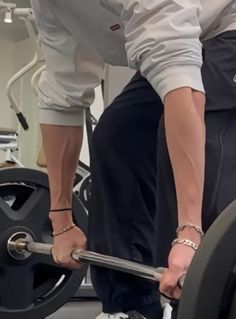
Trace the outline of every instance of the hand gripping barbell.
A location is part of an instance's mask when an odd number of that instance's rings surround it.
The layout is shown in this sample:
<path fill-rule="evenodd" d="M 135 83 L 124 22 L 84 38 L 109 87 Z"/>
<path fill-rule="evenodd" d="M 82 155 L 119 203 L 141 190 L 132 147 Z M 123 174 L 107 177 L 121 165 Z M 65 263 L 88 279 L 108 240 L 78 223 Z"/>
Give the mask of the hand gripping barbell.
<path fill-rule="evenodd" d="M 96 253 L 91 251 L 86 251 L 79 249 L 75 249 L 72 253 L 72 257 L 75 261 L 80 262 L 89 262 L 90 264 L 127 273 L 154 281 L 160 281 L 162 275 L 166 268 L 159 267 L 157 268 L 137 263 L 138 262 L 129 261 L 119 258 Z M 34 242 L 33 238 L 27 233 L 21 232 L 17 232 L 10 237 L 7 243 L 7 248 L 8 252 L 13 258 L 22 260 L 29 258 L 32 253 L 42 254 L 47 255 L 51 255 L 53 245 L 44 243 Z M 179 279 L 179 286 L 183 287 L 185 275 Z"/>

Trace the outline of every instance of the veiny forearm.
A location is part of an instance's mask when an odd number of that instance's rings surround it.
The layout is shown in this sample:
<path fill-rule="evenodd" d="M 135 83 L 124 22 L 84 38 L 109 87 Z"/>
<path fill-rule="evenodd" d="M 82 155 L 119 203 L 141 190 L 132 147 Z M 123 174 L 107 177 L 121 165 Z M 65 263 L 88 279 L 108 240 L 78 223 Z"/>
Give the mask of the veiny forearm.
<path fill-rule="evenodd" d="M 205 154 L 205 136 L 204 113 L 204 97 L 199 91 L 200 97 L 195 95 L 190 88 L 182 88 L 168 94 L 165 99 L 165 126 L 167 142 L 170 158 L 172 164 L 176 188 L 178 211 L 178 219 L 179 225 L 190 223 L 196 224 L 201 226 L 201 216 L 204 180 Z"/>
<path fill-rule="evenodd" d="M 72 199 L 73 183 L 82 143 L 83 135 L 83 127 L 73 127 L 50 125 L 42 124 L 41 128 L 43 140 L 43 146 L 46 156 L 49 179 L 51 200 L 51 209 L 68 208 L 72 206 Z M 60 217 L 59 222 L 60 226 L 67 223 L 68 225 L 68 216 L 71 220 L 71 211 L 66 214 L 58 213 L 54 214 L 54 215 Z M 53 220 L 53 214 L 51 216 Z"/>

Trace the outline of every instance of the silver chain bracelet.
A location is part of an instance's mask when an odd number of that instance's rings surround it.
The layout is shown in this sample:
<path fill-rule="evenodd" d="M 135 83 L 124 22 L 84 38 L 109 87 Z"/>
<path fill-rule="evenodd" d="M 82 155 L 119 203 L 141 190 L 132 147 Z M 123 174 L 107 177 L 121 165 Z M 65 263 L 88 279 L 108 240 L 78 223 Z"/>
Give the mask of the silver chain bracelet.
<path fill-rule="evenodd" d="M 178 245 L 179 244 L 187 246 L 195 250 L 195 252 L 198 248 L 198 244 L 197 246 L 193 241 L 186 239 L 177 239 L 179 238 L 175 239 L 172 243 L 172 246 Z"/>
<path fill-rule="evenodd" d="M 181 225 L 177 228 L 176 233 L 178 237 L 179 232 L 183 231 L 186 228 L 193 228 L 196 232 L 200 234 L 201 238 L 205 237 L 204 236 L 204 233 L 200 226 L 192 224 L 193 223 L 186 223 L 188 224 Z"/>

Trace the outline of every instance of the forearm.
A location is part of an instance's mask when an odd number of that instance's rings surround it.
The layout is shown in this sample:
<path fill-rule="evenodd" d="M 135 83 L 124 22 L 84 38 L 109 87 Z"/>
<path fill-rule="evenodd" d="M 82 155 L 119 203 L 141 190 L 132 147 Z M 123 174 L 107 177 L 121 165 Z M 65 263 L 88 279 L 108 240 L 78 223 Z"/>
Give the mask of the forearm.
<path fill-rule="evenodd" d="M 72 204 L 72 197 L 74 177 L 79 158 L 83 136 L 83 127 L 75 127 L 51 125 L 42 124 L 41 128 L 43 140 L 43 146 L 46 156 L 50 187 L 51 205 L 51 209 L 71 208 Z M 50 218 L 55 228 L 60 228 L 67 225 L 72 221 L 72 212 L 68 210 L 64 213 L 50 213 Z"/>
<path fill-rule="evenodd" d="M 183 88 L 170 92 L 165 99 L 165 125 L 167 144 L 172 165 L 176 188 L 178 215 L 178 222 L 180 226 L 189 223 L 201 226 L 201 218 L 204 178 L 205 156 L 205 136 L 204 113 L 204 97 L 199 99 L 194 99 L 194 94 L 190 88 Z"/>

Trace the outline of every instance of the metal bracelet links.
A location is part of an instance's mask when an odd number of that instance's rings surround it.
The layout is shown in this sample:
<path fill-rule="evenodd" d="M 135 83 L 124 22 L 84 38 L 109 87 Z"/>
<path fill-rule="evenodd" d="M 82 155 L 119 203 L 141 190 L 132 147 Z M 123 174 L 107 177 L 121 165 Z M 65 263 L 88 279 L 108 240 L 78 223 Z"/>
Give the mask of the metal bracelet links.
<path fill-rule="evenodd" d="M 186 239 L 177 239 L 179 238 L 175 239 L 172 243 L 172 246 L 179 245 L 177 244 L 185 245 L 189 247 L 190 247 L 196 251 L 198 249 L 198 245 L 196 245 L 193 241 Z"/>
<path fill-rule="evenodd" d="M 200 226 L 192 224 L 193 223 L 189 223 L 187 224 L 181 225 L 177 228 L 176 233 L 178 238 L 179 232 L 180 232 L 187 228 L 191 228 L 195 229 L 196 232 L 200 234 L 201 239 L 202 238 L 204 237 L 204 233 Z"/>
<path fill-rule="evenodd" d="M 64 228 L 59 231 L 53 231 L 52 235 L 54 236 L 52 237 L 56 237 L 65 233 L 66 232 L 67 232 L 72 229 L 76 227 L 76 225 L 74 224 L 72 224 Z"/>

